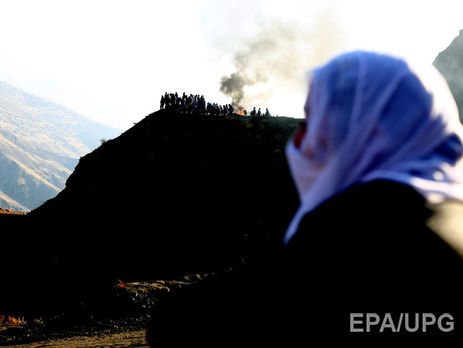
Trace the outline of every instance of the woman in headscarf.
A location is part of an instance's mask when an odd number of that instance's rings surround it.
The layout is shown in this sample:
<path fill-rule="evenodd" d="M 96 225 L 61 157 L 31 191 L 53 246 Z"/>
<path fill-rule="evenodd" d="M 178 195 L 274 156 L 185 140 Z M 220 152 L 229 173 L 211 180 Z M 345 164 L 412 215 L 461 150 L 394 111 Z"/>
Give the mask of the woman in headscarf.
<path fill-rule="evenodd" d="M 412 329 L 415 321 L 415 313 L 446 312 L 453 316 L 456 328 L 463 325 L 459 298 L 463 295 L 463 202 L 463 132 L 455 102 L 444 79 L 435 69 L 417 70 L 401 59 L 387 55 L 359 51 L 340 55 L 312 72 L 305 110 L 306 119 L 287 146 L 288 163 L 300 197 L 300 205 L 285 235 L 288 279 L 305 278 L 293 284 L 287 299 L 290 327 L 302 329 L 310 327 L 311 332 L 351 333 L 352 313 L 356 313 L 352 328 L 366 331 L 366 313 L 378 313 L 381 320 L 386 313 L 392 313 L 396 325 L 401 313 L 410 313 Z M 303 323 L 295 319 L 294 312 L 309 313 L 310 320 Z M 381 322 L 369 328 L 372 333 L 380 330 Z M 426 332 L 443 333 L 436 325 Z M 386 333 L 394 332 L 388 327 L 384 327 Z M 424 332 L 422 324 L 417 331 Z M 402 325 L 401 333 L 407 332 Z"/>

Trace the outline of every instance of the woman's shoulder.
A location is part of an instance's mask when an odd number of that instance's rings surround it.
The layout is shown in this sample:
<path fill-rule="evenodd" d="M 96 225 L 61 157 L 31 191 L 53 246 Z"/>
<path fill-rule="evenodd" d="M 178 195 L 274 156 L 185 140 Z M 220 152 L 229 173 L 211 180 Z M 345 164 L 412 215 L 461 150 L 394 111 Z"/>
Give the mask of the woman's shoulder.
<path fill-rule="evenodd" d="M 425 222 L 427 227 L 431 230 L 449 245 L 463 258 L 463 203 L 455 201 L 448 201 L 438 204 L 427 204 L 427 208 L 429 213 Z"/>
<path fill-rule="evenodd" d="M 369 221 L 373 220 L 380 221 L 384 224 L 393 223 L 399 230 L 401 224 L 408 228 L 407 223 L 411 223 L 417 226 L 423 226 L 437 234 L 445 240 L 451 235 L 462 239 L 461 247 L 463 252 L 463 202 L 457 201 L 445 201 L 441 203 L 430 203 L 412 187 L 408 185 L 389 180 L 376 180 L 369 182 L 355 184 L 337 195 L 319 207 L 322 214 L 329 211 L 333 213 L 338 212 L 345 217 L 350 216 L 356 220 Z"/>
<path fill-rule="evenodd" d="M 430 204 L 413 188 L 407 185 L 388 180 L 375 180 L 375 181 L 355 184 L 322 203 L 315 209 L 304 216 L 295 235 L 291 244 L 308 239 L 322 241 L 327 238 L 335 237 L 341 240 L 348 238 L 350 242 L 354 239 L 368 240 L 374 238 L 388 240 L 399 238 L 404 241 L 407 237 L 414 238 L 419 234 L 434 232 L 443 239 L 448 242 L 443 236 L 454 234 L 456 230 L 461 231 L 463 241 L 463 202 L 449 202 L 438 204 Z"/>
<path fill-rule="evenodd" d="M 426 200 L 416 191 L 411 187 L 403 184 L 388 180 L 376 180 L 369 182 L 355 184 L 340 192 L 323 202 L 313 210 L 305 215 L 300 224 L 301 227 L 308 223 L 313 223 L 320 221 L 324 223 L 338 224 L 344 224 L 352 222 L 361 223 L 388 217 L 388 221 L 396 216 L 402 215 L 406 212 L 409 215 L 416 215 L 418 210 L 421 213 L 426 206 Z"/>
<path fill-rule="evenodd" d="M 391 209 L 397 206 L 401 206 L 405 202 L 409 203 L 412 202 L 416 205 L 421 206 L 425 204 L 425 200 L 415 189 L 408 185 L 390 180 L 373 180 L 375 181 L 357 183 L 340 192 L 325 202 L 327 206 L 350 202 L 352 207 L 359 206 L 371 206 L 370 202 L 376 205 L 389 206 Z"/>

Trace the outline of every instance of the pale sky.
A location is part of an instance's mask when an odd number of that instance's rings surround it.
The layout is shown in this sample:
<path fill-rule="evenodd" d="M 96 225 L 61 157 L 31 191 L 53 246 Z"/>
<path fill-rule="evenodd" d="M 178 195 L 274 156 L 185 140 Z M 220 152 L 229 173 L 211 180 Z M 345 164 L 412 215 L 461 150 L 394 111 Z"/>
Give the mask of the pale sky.
<path fill-rule="evenodd" d="M 263 33 L 279 32 L 276 27 L 292 28 L 294 36 L 282 45 L 280 51 L 259 52 L 251 58 L 250 70 L 271 63 L 265 71 L 268 75 L 266 81 L 248 89 L 249 99 L 263 107 L 268 106 L 272 114 L 301 117 L 306 86 L 304 80 L 304 73 L 334 54 L 353 49 L 367 49 L 400 54 L 412 59 L 431 64 L 438 53 L 447 47 L 463 27 L 463 2 L 459 0 L 420 1 L 410 0 L 290 0 L 280 1 L 246 0 L 223 1 L 215 0 L 154 1 L 132 0 L 123 1 L 111 0 L 0 0 L 0 80 L 14 85 L 38 96 L 68 107 L 86 117 L 117 128 L 126 129 L 145 116 L 158 109 L 160 96 L 165 92 L 204 94 L 207 101 L 222 103 L 231 101 L 219 91 L 221 77 L 234 72 L 233 57 L 236 52 L 245 51 Z"/>

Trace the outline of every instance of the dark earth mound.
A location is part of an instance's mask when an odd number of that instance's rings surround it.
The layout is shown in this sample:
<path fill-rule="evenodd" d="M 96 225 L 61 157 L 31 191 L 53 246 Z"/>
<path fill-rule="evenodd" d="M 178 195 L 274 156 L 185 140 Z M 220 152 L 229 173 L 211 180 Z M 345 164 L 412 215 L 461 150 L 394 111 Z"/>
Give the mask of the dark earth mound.
<path fill-rule="evenodd" d="M 1 290 L 1 306 L 6 314 L 39 316 L 43 313 L 66 313 L 82 305 L 99 307 L 106 311 L 111 308 L 116 278 L 127 282 L 177 278 L 189 274 L 201 274 L 245 267 L 249 260 L 258 259 L 280 247 L 283 234 L 298 204 L 297 194 L 288 171 L 284 150 L 287 141 L 301 120 L 284 117 L 262 117 L 185 115 L 158 111 L 148 116 L 117 138 L 104 143 L 96 150 L 82 158 L 60 194 L 25 216 L 7 215 L 0 217 L 6 233 L 4 245 L 9 245 L 4 257 L 7 261 L 3 278 L 6 285 Z"/>
<path fill-rule="evenodd" d="M 107 142 L 90 154 L 82 158 L 60 194 L 29 214 L 28 218 L 47 222 L 47 232 L 52 234 L 54 242 L 62 239 L 64 246 L 57 257 L 72 261 L 85 251 L 87 258 L 94 257 L 119 277 L 133 279 L 178 275 L 187 272 L 208 271 L 219 264 L 235 263 L 250 252 L 248 248 L 272 243 L 280 244 L 283 234 L 298 201 L 285 160 L 284 147 L 299 121 L 289 118 L 211 117 L 158 112 L 149 116 L 116 139 Z"/>

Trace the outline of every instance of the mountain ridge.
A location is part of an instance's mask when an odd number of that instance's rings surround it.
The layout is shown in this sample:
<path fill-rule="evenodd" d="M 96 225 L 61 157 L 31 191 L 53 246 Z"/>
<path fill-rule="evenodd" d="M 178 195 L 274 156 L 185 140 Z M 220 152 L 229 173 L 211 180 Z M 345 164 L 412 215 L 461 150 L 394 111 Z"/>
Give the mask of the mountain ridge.
<path fill-rule="evenodd" d="M 91 151 L 100 145 L 100 140 L 114 137 L 120 134 L 120 130 L 106 126 L 86 118 L 63 106 L 25 92 L 0 80 L 0 207 L 10 209 L 22 211 L 28 211 L 37 207 L 47 200 L 53 197 L 63 188 L 67 179 L 72 172 L 80 157 Z"/>
<path fill-rule="evenodd" d="M 454 38 L 448 47 L 437 55 L 433 63 L 433 64 L 445 78 L 455 100 L 458 108 L 460 120 L 463 122 L 463 49 L 463 28 L 457 37 Z"/>

